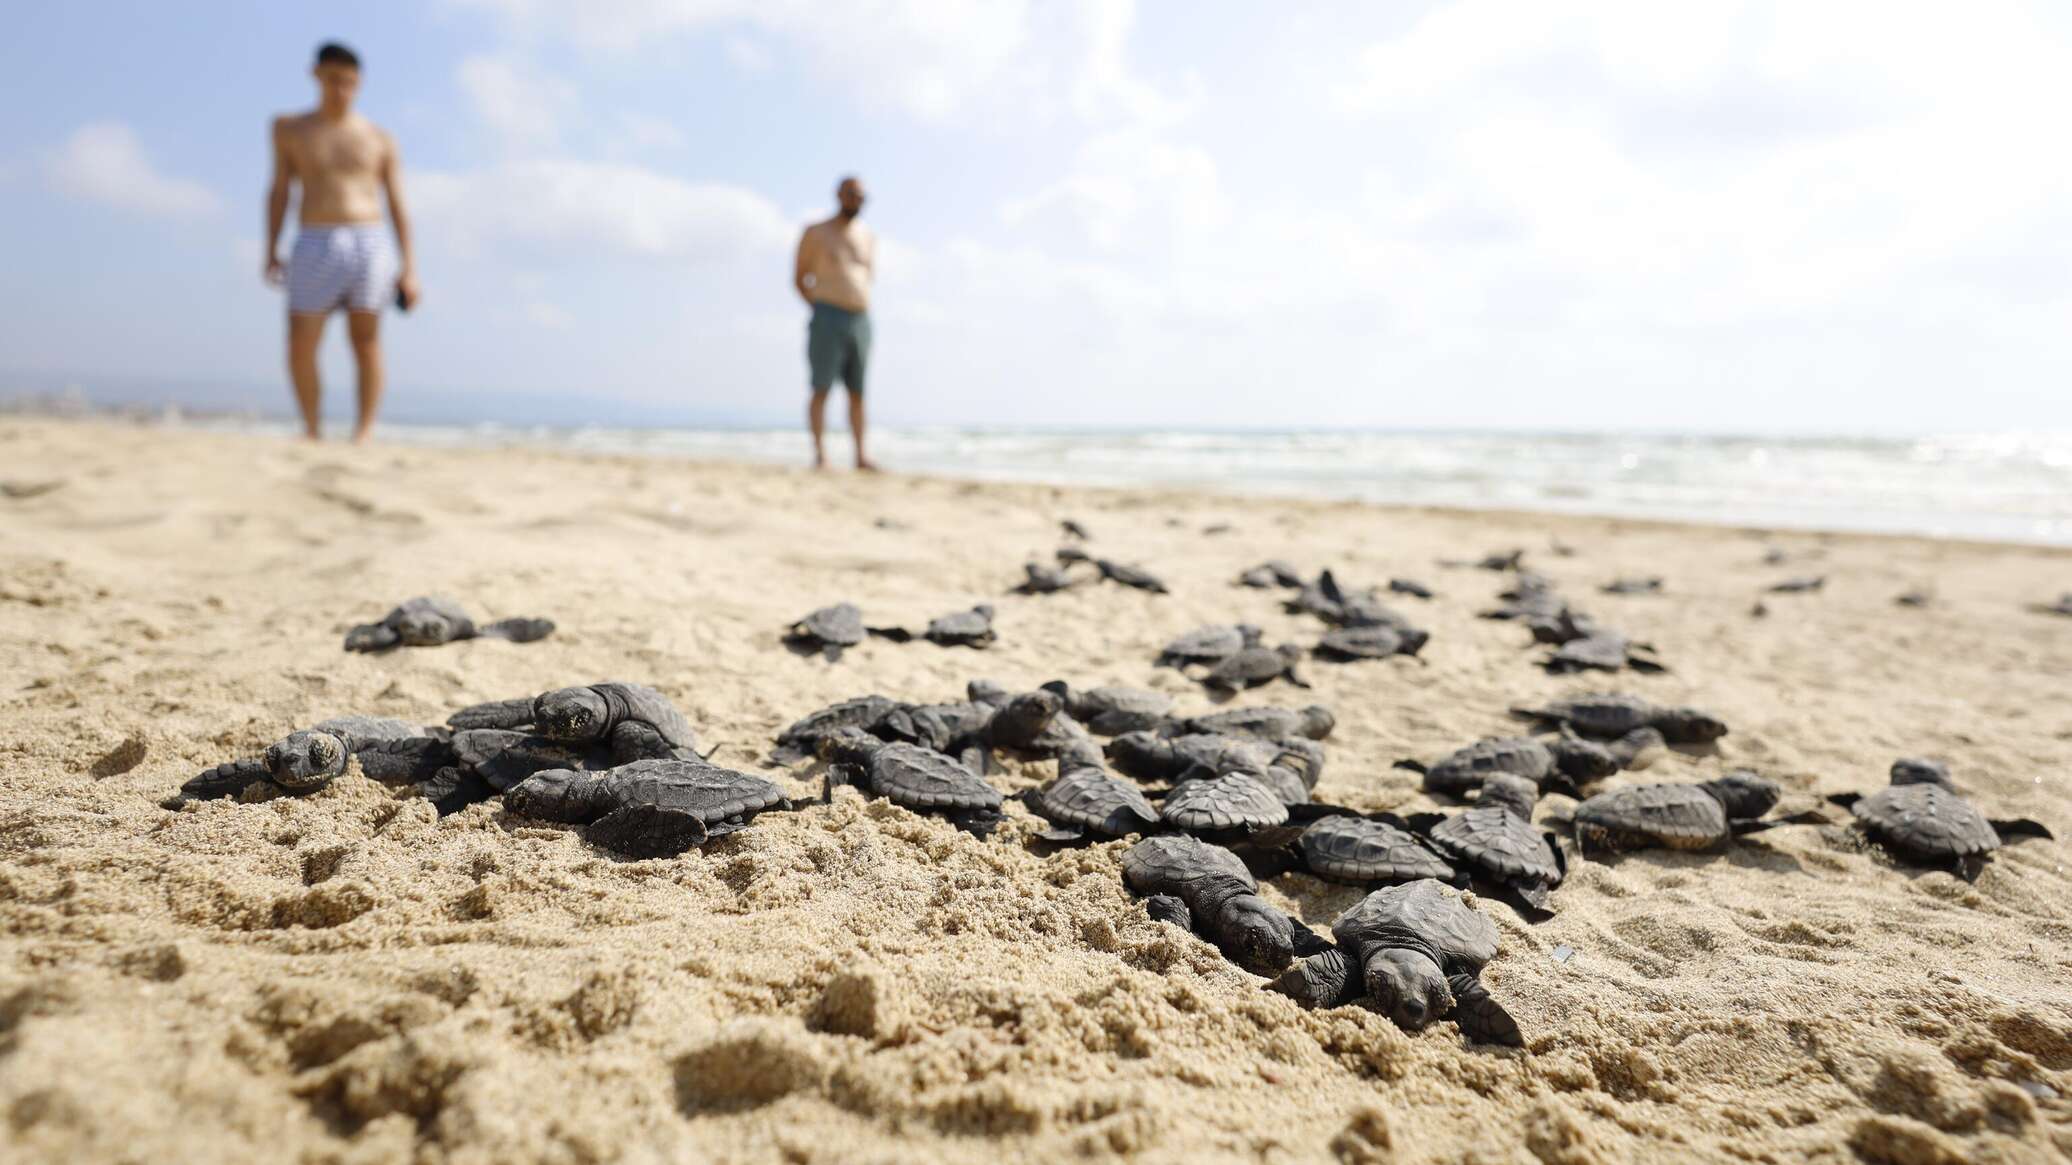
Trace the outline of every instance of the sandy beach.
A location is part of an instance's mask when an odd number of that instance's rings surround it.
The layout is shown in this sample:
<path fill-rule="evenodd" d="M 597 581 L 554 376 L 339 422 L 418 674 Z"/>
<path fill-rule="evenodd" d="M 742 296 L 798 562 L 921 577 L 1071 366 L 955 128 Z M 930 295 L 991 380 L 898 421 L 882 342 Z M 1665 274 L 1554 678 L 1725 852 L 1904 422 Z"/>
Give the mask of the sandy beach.
<path fill-rule="evenodd" d="M 1365 583 L 1408 574 L 1439 594 L 1399 603 L 1433 634 L 1422 658 L 1306 668 L 1316 692 L 1263 687 L 1241 703 L 1327 703 L 1339 718 L 1317 797 L 1365 809 L 1439 809 L 1394 763 L 1518 728 L 1507 706 L 1612 686 L 1717 712 L 1733 729 L 1713 755 L 1673 754 L 1633 779 L 1688 780 L 1749 767 L 1783 784 L 1785 812 L 1881 785 L 1895 756 L 1938 756 L 1991 817 L 2031 817 L 2072 838 L 2072 621 L 2024 609 L 2072 588 L 2072 551 L 1138 491 L 993 485 L 513 450 L 348 449 L 107 423 L 0 419 L 0 479 L 58 487 L 0 502 L 0 1111 L 9 1160 L 238 1162 L 1597 1161 L 2044 1162 L 2072 1153 L 2072 878 L 2064 839 L 2007 847 L 1976 882 L 1898 865 L 1844 824 L 1782 826 L 1712 854 L 1644 853 L 1572 866 L 1544 923 L 1484 897 L 1504 947 L 1484 977 L 1526 1030 L 1523 1052 L 1465 1046 L 1449 1023 L 1409 1036 L 1366 1007 L 1307 1012 L 1134 904 L 1117 874 L 1123 842 L 1038 853 L 1024 809 L 988 841 L 847 790 L 821 806 L 817 779 L 758 764 L 779 728 L 827 702 L 865 693 L 951 700 L 970 678 L 1157 686 L 1206 711 L 1200 688 L 1150 662 L 1166 639 L 1206 622 L 1253 621 L 1274 641 L 1315 642 L 1318 625 L 1231 579 L 1270 556 Z M 672 860 L 626 861 L 489 802 L 452 816 L 353 773 L 311 797 L 160 808 L 182 780 L 348 710 L 438 723 L 462 705 L 607 678 L 648 682 L 676 700 L 719 761 L 771 775 L 802 804 Z M 1481 619 L 1503 576 L 1435 563 L 1513 546 L 1599 617 L 1657 646 L 1666 675 L 1547 676 L 1520 627 Z M 416 594 L 449 594 L 483 616 L 549 615 L 561 630 L 539 644 L 478 641 L 367 657 L 340 651 L 343 631 Z M 999 645 L 985 652 L 871 640 L 834 665 L 780 647 L 790 620 L 845 599 L 875 622 L 913 624 L 984 599 L 998 605 Z M 1006 595 L 1026 558 L 1051 552 L 1064 516 L 1090 527 L 1094 549 L 1163 574 L 1170 596 L 1100 585 L 1039 598 Z M 1361 891 L 1294 873 L 1271 881 L 1268 897 L 1324 932 Z M 1600 596 L 1597 585 L 1629 573 L 1666 576 L 1662 596 Z M 1795 573 L 1827 576 L 1823 591 L 1752 604 L 1763 587 Z M 1012 793 L 1048 778 L 1049 766 L 1011 765 L 994 783 Z M 1931 586 L 1931 607 L 1896 608 L 1895 594 Z"/>

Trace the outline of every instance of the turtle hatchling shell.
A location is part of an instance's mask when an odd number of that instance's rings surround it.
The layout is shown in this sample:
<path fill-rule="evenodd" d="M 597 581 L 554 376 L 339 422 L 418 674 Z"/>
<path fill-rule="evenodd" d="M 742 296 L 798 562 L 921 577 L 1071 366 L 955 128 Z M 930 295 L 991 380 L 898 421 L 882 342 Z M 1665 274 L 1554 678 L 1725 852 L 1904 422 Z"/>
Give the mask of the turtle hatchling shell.
<path fill-rule="evenodd" d="M 1701 850 L 1727 837 L 1730 828 L 1723 804 L 1698 784 L 1651 784 L 1625 787 L 1591 796 L 1576 808 L 1574 820 L 1580 828 L 1595 827 L 1615 835 L 1625 835 L 1670 848 Z"/>
<path fill-rule="evenodd" d="M 1205 831 L 1280 825 L 1288 820 L 1287 807 L 1274 790 L 1250 773 L 1232 772 L 1216 776 L 1207 776 L 1182 782 L 1166 797 L 1161 818 L 1179 829 Z"/>
<path fill-rule="evenodd" d="M 1158 812 L 1135 786 L 1116 779 L 1100 768 L 1089 766 L 1066 772 L 1044 786 L 1037 797 L 1039 810 L 1054 821 L 1110 836 L 1121 836 L 1153 826 L 1160 820 Z"/>
<path fill-rule="evenodd" d="M 1856 817 L 1884 842 L 1905 853 L 1928 859 L 1958 858 L 1988 853 L 2002 844 L 1996 831 L 1979 810 L 1961 795 L 1937 784 L 1892 785 L 1856 802 L 1852 808 Z"/>
<path fill-rule="evenodd" d="M 1552 885 L 1560 880 L 1560 869 L 1545 837 L 1533 825 L 1502 806 L 1475 806 L 1434 826 L 1428 835 L 1443 851 L 1457 859 L 1479 867 L 1506 881 Z"/>
<path fill-rule="evenodd" d="M 1331 816 L 1310 823 L 1298 840 L 1299 850 L 1310 871 L 1324 878 L 1357 883 L 1380 881 L 1403 882 L 1427 877 L 1450 881 L 1457 875 L 1451 864 L 1408 832 L 1385 822 L 1354 816 Z"/>
<path fill-rule="evenodd" d="M 1000 793 L 956 759 L 917 745 L 902 742 L 885 745 L 872 758 L 870 769 L 871 786 L 877 793 L 904 807 L 921 811 L 935 810 L 999 809 L 1003 799 Z"/>
<path fill-rule="evenodd" d="M 1500 934 L 1493 923 L 1465 902 L 1458 892 L 1430 878 L 1376 890 L 1340 917 L 1333 926 L 1333 937 L 1362 960 L 1370 947 L 1390 947 L 1392 938 L 1407 932 L 1418 937 L 1451 968 L 1478 970 L 1497 955 Z"/>

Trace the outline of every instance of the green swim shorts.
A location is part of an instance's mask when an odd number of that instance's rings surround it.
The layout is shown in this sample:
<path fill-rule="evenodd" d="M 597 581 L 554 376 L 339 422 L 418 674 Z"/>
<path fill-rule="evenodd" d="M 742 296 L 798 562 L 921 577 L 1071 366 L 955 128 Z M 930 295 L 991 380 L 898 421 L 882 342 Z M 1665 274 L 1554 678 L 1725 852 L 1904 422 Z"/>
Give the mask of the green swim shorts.
<path fill-rule="evenodd" d="M 871 344 L 871 323 L 867 312 L 853 312 L 825 303 L 815 303 L 808 329 L 807 349 L 811 387 L 816 392 L 826 392 L 839 379 L 850 392 L 861 395 L 865 385 L 865 372 Z"/>

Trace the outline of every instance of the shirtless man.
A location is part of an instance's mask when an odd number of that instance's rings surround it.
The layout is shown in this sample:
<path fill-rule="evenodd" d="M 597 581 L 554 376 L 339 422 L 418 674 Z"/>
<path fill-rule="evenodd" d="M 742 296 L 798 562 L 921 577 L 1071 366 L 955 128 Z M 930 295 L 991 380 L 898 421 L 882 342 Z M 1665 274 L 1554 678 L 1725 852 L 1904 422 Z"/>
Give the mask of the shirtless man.
<path fill-rule="evenodd" d="M 384 384 L 379 344 L 379 311 L 391 299 L 406 312 L 418 299 L 410 229 L 400 187 L 400 165 L 394 139 L 351 109 L 360 83 L 359 58 L 344 46 L 328 42 L 318 50 L 314 72 L 321 93 L 317 108 L 309 113 L 276 117 L 272 125 L 273 171 L 267 206 L 265 280 L 288 288 L 288 361 L 295 394 L 309 440 L 320 436 L 320 387 L 317 354 L 326 320 L 334 310 L 345 308 L 358 372 L 358 415 L 354 441 L 365 442 L 372 428 Z M 277 250 L 293 184 L 300 183 L 300 230 L 284 267 Z M 381 227 L 383 194 L 395 229 L 393 246 Z"/>
<path fill-rule="evenodd" d="M 861 180 L 846 176 L 837 187 L 839 211 L 829 219 L 806 228 L 795 261 L 795 287 L 813 311 L 807 335 L 811 395 L 808 414 L 817 470 L 827 468 L 824 440 L 826 402 L 835 380 L 839 378 L 847 390 L 849 419 L 858 470 L 876 470 L 865 451 L 864 384 L 871 342 L 869 297 L 875 259 L 875 240 L 868 228 L 856 221 L 866 199 Z"/>

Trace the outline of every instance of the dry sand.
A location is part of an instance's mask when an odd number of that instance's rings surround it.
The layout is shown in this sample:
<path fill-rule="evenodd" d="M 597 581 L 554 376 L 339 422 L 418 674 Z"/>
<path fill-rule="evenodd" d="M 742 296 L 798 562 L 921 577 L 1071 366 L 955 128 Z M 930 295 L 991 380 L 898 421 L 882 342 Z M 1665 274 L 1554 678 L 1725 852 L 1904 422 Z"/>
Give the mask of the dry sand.
<path fill-rule="evenodd" d="M 2044 1161 L 2072 1151 L 2072 885 L 2062 840 L 2005 849 L 1975 884 L 1895 865 L 1840 825 L 1782 827 L 1713 856 L 1652 854 L 1572 867 L 1554 919 L 1533 926 L 1486 898 L 1505 945 L 1486 977 L 1529 1033 L 1524 1053 L 1465 1048 L 1447 1023 L 1411 1037 L 1362 1007 L 1305 1014 L 1195 940 L 1147 920 L 1118 883 L 1119 843 L 1039 857 L 1025 812 L 990 842 L 847 792 L 671 860 L 627 862 L 483 804 L 449 819 L 354 774 L 309 798 L 159 809 L 182 779 L 312 721 L 349 710 L 438 721 L 463 704 L 611 677 L 654 683 L 739 765 L 796 715 L 855 693 L 951 699 L 969 678 L 1155 684 L 1203 707 L 1191 686 L 1148 662 L 1170 634 L 1239 616 L 1307 641 L 1317 628 L 1229 579 L 1268 555 L 1364 581 L 1409 573 L 1442 591 L 1415 611 L 1434 634 L 1424 659 L 1309 669 L 1340 722 L 1319 796 L 1365 808 L 1433 808 L 1393 759 L 1427 757 L 1511 726 L 1506 705 L 1606 684 L 1541 674 L 1519 628 L 1475 619 L 1501 578 L 1433 560 L 1560 538 L 1577 554 L 1533 560 L 1600 615 L 1655 642 L 1674 671 L 1617 685 L 1718 711 L 1734 728 L 1717 756 L 1670 756 L 1645 777 L 1677 780 L 1748 765 L 1784 783 L 1787 810 L 1879 783 L 1895 755 L 1941 755 L 1993 816 L 2033 816 L 2072 836 L 2072 621 L 2022 610 L 2072 586 L 2072 555 L 2053 550 L 1296 502 L 844 476 L 523 451 L 355 450 L 106 424 L 0 421 L 0 477 L 62 487 L 0 502 L 0 1137 L 8 1161 L 1041 1161 L 1132 1156 L 1151 1161 Z M 988 653 L 871 641 L 834 666 L 780 649 L 779 629 L 810 608 L 845 597 L 879 621 L 915 621 L 990 597 L 1003 641 Z M 486 615 L 550 614 L 563 629 L 535 646 L 483 641 L 365 658 L 340 652 L 344 627 L 422 592 L 448 593 Z M 1068 514 L 1090 525 L 1098 548 L 1166 574 L 1168 598 L 1106 586 L 1035 599 L 1001 595 Z M 1291 874 L 1267 891 L 1321 930 L 1358 892 Z M 1827 591 L 1749 606 L 1759 586 L 1801 570 L 1829 575 Z M 1663 597 L 1597 597 L 1593 585 L 1635 571 L 1669 577 Z M 1940 594 L 1928 610 L 1895 609 L 1892 596 L 1922 582 Z M 1769 544 L 1818 558 L 1764 567 Z M 1042 778 L 1033 766 L 999 779 L 1011 791 Z M 1250 702 L 1299 702 L 1276 686 Z"/>

